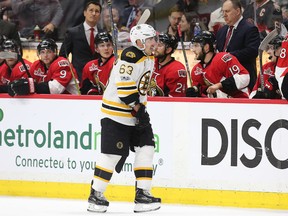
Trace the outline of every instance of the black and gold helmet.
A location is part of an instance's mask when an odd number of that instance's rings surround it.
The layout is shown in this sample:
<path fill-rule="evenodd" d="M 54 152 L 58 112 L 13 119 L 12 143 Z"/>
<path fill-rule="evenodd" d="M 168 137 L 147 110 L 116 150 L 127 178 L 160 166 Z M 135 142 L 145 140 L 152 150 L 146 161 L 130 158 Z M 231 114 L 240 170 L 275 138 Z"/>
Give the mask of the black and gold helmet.
<path fill-rule="evenodd" d="M 109 41 L 113 43 L 112 36 L 107 32 L 101 32 L 97 34 L 94 41 L 95 45 L 97 45 L 104 42 L 108 42 Z"/>
<path fill-rule="evenodd" d="M 211 48 L 212 47 L 213 47 L 216 42 L 216 38 L 214 34 L 212 32 L 208 31 L 201 31 L 203 32 L 197 35 L 192 38 L 191 43 L 199 43 L 203 45 L 204 46 L 205 44 L 209 44 Z"/>
<path fill-rule="evenodd" d="M 46 39 L 45 39 L 38 44 L 37 48 L 38 54 L 39 54 L 41 50 L 47 50 L 45 49 L 51 50 L 55 53 L 57 54 L 57 48 L 58 48 L 56 43 L 53 39 L 49 38 L 48 38 Z"/>
<path fill-rule="evenodd" d="M 176 48 L 177 49 L 178 44 L 178 40 L 175 36 L 165 33 L 160 33 L 158 37 L 159 37 L 159 41 L 165 44 L 167 47 L 171 47 L 173 50 L 173 52 Z"/>

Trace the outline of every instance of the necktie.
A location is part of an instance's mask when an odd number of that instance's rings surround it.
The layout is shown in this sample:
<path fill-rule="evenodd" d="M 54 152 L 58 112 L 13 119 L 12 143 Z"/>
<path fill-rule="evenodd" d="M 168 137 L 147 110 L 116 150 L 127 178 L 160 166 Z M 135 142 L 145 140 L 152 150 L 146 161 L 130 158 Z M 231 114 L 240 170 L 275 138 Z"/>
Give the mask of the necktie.
<path fill-rule="evenodd" d="M 90 48 L 92 53 L 94 54 L 95 52 L 94 37 L 94 28 L 90 28 Z"/>
<path fill-rule="evenodd" d="M 225 43 L 223 49 L 223 51 L 226 51 L 227 47 L 231 37 L 234 26 L 230 26 L 226 37 Z"/>
<path fill-rule="evenodd" d="M 134 24 L 136 15 L 137 15 L 138 9 L 135 7 L 134 6 L 129 17 L 129 19 L 127 23 L 126 27 L 130 28 L 134 27 L 131 25 Z"/>

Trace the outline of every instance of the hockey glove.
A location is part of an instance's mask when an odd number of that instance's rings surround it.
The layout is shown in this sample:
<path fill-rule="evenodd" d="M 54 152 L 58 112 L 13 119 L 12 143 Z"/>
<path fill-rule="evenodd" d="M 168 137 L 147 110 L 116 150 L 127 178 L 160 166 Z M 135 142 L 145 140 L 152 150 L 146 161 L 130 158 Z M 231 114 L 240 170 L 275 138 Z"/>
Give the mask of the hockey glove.
<path fill-rule="evenodd" d="M 197 86 L 193 86 L 191 87 L 186 89 L 186 97 L 200 97 L 200 90 Z"/>
<path fill-rule="evenodd" d="M 97 91 L 99 90 L 95 88 L 91 88 L 87 93 L 87 95 L 100 95 L 99 91 Z"/>
<path fill-rule="evenodd" d="M 10 83 L 9 82 L 8 93 L 11 97 L 14 97 L 16 95 L 27 95 L 35 93 L 35 86 L 33 78 L 29 78 L 27 79 L 23 78 L 23 79 L 16 80 Z"/>
<path fill-rule="evenodd" d="M 135 118 L 136 116 L 136 123 L 135 125 L 137 130 L 142 130 L 149 126 L 150 124 L 150 117 L 147 111 L 146 112 L 146 108 L 145 105 L 141 104 L 140 103 L 140 107 L 136 113 L 133 109 L 132 114 Z"/>
<path fill-rule="evenodd" d="M 81 86 L 80 91 L 82 95 L 86 95 L 90 89 L 91 89 L 93 85 L 91 81 L 89 79 L 85 79 L 82 84 L 82 88 Z"/>
<path fill-rule="evenodd" d="M 258 90 L 253 98 L 254 99 L 277 99 L 281 98 L 281 94 L 280 96 L 277 92 L 279 91 L 278 83 L 275 77 L 270 77 L 269 79 L 265 81 L 264 90 L 265 91 Z"/>

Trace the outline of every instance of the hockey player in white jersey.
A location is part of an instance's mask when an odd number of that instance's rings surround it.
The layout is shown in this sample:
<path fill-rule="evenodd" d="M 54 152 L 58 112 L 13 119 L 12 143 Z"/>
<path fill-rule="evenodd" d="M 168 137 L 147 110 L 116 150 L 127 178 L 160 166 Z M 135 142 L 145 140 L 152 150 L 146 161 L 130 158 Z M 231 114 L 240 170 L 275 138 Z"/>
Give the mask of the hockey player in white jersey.
<path fill-rule="evenodd" d="M 149 115 L 146 110 L 147 96 L 151 74 L 154 67 L 154 60 L 153 53 L 157 45 L 157 39 L 156 32 L 153 27 L 147 24 L 141 24 L 133 27 L 130 32 L 130 38 L 133 46 L 127 48 L 122 51 L 121 55 L 112 69 L 107 87 L 104 93 L 102 101 L 101 138 L 101 153 L 97 159 L 92 182 L 90 195 L 88 199 L 88 211 L 97 212 L 106 212 L 109 202 L 105 199 L 104 193 L 114 171 L 120 172 L 125 161 L 129 154 L 129 149 L 135 153 L 134 166 L 134 172 L 136 179 L 135 205 L 134 212 L 140 212 L 153 211 L 159 209 L 161 204 L 161 198 L 156 198 L 150 193 L 153 171 L 153 159 L 155 143 Z"/>

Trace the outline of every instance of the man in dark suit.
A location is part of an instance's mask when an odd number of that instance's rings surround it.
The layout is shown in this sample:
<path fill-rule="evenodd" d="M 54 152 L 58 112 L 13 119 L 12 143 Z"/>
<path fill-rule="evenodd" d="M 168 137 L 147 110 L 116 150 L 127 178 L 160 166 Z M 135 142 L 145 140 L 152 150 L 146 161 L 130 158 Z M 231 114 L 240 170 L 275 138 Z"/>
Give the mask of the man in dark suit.
<path fill-rule="evenodd" d="M 250 82 L 248 86 L 250 90 L 252 90 L 257 78 L 256 59 L 258 55 L 258 50 L 260 43 L 260 39 L 259 32 L 256 26 L 250 23 L 243 19 L 242 14 L 242 9 L 241 4 L 239 0 L 225 0 L 222 7 L 223 15 L 226 25 L 219 29 L 216 36 L 216 47 L 219 52 L 228 52 L 234 55 L 245 68 L 249 71 L 250 77 Z"/>
<path fill-rule="evenodd" d="M 82 79 L 82 70 L 86 63 L 96 58 L 96 54 L 95 50 L 94 39 L 96 35 L 100 30 L 97 26 L 100 19 L 102 7 L 98 1 L 90 1 L 86 3 L 84 9 L 84 13 L 85 21 L 79 25 L 68 29 L 67 31 L 59 53 L 60 56 L 67 57 L 71 52 L 72 56 L 72 63 L 75 68 L 76 69 L 79 81 L 83 80 Z"/>

